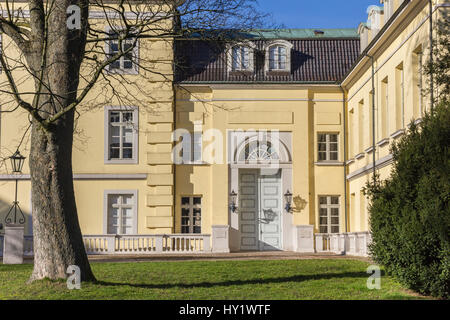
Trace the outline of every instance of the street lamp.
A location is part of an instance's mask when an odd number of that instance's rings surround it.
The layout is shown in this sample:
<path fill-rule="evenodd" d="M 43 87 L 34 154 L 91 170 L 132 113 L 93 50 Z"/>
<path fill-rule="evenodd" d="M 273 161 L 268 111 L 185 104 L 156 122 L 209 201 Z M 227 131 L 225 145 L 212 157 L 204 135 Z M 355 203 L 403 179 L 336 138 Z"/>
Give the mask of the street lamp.
<path fill-rule="evenodd" d="M 292 201 L 292 196 L 293 196 L 291 192 L 289 190 L 284 194 L 285 198 L 286 204 L 285 208 L 286 212 L 290 213 L 292 210 L 292 205 L 291 207 Z"/>
<path fill-rule="evenodd" d="M 237 194 L 233 189 L 231 193 L 230 192 L 231 203 L 230 208 L 233 213 L 235 213 L 237 209 L 236 201 L 237 199 Z"/>
<path fill-rule="evenodd" d="M 15 188 L 15 200 L 13 203 L 13 205 L 6 216 L 5 220 L 6 224 L 25 224 L 25 217 L 21 209 L 17 200 L 18 186 L 18 178 L 16 175 L 15 183 L 16 181 Z M 10 158 L 11 163 L 12 167 L 12 172 L 15 174 L 21 174 L 25 159 L 20 153 L 18 149 Z M 19 216 L 18 218 L 18 214 L 20 214 Z"/>

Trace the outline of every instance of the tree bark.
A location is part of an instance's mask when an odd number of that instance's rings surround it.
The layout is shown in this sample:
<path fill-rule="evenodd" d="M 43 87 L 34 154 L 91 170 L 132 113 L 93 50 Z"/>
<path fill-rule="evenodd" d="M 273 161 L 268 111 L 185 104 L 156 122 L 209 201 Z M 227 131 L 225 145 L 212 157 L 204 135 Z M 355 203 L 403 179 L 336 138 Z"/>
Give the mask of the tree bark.
<path fill-rule="evenodd" d="M 30 281 L 47 278 L 52 279 L 67 278 L 66 270 L 69 265 L 77 265 L 81 270 L 81 281 L 91 281 L 96 280 L 91 270 L 82 239 L 78 218 L 74 192 L 72 168 L 72 149 L 74 112 L 70 112 L 65 115 L 64 121 L 60 121 L 51 131 L 46 131 L 37 125 L 33 125 L 31 141 L 30 167 L 32 190 L 34 249 L 34 269 Z"/>
<path fill-rule="evenodd" d="M 47 278 L 52 279 L 67 279 L 66 271 L 68 266 L 75 265 L 80 268 L 82 281 L 95 281 L 85 250 L 78 218 L 74 192 L 72 165 L 72 153 L 75 109 L 71 109 L 56 120 L 43 124 L 34 119 L 31 136 L 30 169 L 32 192 L 34 249 L 34 268 L 30 281 Z M 27 61 L 31 68 L 35 81 L 36 95 L 32 105 L 38 109 L 41 118 L 47 120 L 76 101 L 79 83 L 80 67 L 83 61 L 86 42 L 88 11 L 88 0 L 53 0 L 48 5 L 51 10 L 44 14 L 42 2 L 38 0 L 31 20 L 33 34 L 29 51 L 26 53 Z M 66 25 L 67 17 L 67 7 L 72 4 L 78 4 L 82 9 L 82 29 L 69 31 Z"/>

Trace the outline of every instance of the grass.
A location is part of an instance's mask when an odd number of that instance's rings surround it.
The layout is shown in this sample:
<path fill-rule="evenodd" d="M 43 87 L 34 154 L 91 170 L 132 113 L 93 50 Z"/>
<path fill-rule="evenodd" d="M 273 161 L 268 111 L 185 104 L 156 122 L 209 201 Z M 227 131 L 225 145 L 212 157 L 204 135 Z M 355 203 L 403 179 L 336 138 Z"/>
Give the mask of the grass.
<path fill-rule="evenodd" d="M 415 299 L 422 298 L 405 290 L 391 277 L 382 275 L 380 290 L 367 290 L 366 283 L 369 275 L 365 272 L 370 263 L 353 260 L 331 260 L 221 261 L 150 262 L 118 263 L 90 263 L 98 280 L 98 283 L 82 283 L 81 290 L 68 290 L 65 282 L 45 280 L 36 282 L 30 285 L 26 284 L 32 270 L 32 265 L 0 265 L 0 299 L 149 299 L 154 300 L 193 299 L 216 300 L 214 299 L 258 300 L 285 299 L 289 300 L 312 299 Z"/>

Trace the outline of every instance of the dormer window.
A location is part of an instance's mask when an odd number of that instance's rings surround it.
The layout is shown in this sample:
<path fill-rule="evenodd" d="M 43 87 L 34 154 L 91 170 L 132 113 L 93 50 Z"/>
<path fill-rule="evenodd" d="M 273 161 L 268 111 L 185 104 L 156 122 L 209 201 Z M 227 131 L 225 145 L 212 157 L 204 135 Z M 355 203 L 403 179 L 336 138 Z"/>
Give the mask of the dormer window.
<path fill-rule="evenodd" d="M 266 48 L 266 71 L 283 72 L 291 72 L 291 52 L 293 45 L 287 41 L 281 40 L 269 44 Z"/>
<path fill-rule="evenodd" d="M 272 46 L 269 50 L 269 55 L 270 67 L 269 65 L 270 70 L 285 70 L 287 66 L 287 51 L 286 47 L 282 46 Z"/>
<path fill-rule="evenodd" d="M 236 46 L 232 48 L 232 67 L 233 71 L 236 71 L 249 70 L 250 66 L 249 52 L 249 48 L 242 46 Z"/>
<path fill-rule="evenodd" d="M 246 44 L 238 44 L 231 47 L 228 51 L 229 52 L 228 57 L 228 61 L 229 71 L 253 71 L 254 65 L 254 44 L 250 43 Z"/>
<path fill-rule="evenodd" d="M 376 33 L 378 33 L 381 28 L 381 15 L 383 11 L 383 9 L 384 8 L 373 5 L 368 8 L 369 17 L 368 21 L 368 25 L 372 31 L 372 33 L 373 37 Z"/>

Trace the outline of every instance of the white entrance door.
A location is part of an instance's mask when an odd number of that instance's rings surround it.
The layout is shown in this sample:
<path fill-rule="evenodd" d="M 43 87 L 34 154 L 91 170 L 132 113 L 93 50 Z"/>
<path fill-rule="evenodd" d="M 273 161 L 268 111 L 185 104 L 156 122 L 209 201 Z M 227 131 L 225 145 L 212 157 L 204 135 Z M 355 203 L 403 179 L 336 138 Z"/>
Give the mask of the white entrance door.
<path fill-rule="evenodd" d="M 247 169 L 239 171 L 239 205 L 240 221 L 241 241 L 240 246 L 241 250 L 279 250 L 282 248 L 281 237 L 281 205 L 282 201 L 281 186 L 281 175 L 279 171 L 275 174 L 268 175 L 261 173 L 259 169 Z"/>

